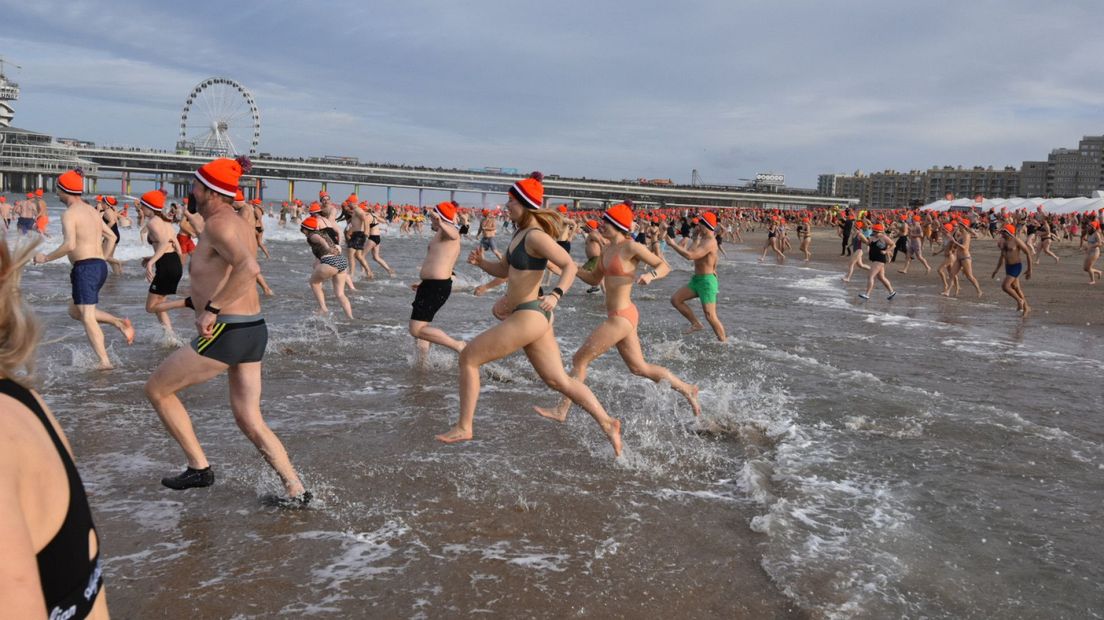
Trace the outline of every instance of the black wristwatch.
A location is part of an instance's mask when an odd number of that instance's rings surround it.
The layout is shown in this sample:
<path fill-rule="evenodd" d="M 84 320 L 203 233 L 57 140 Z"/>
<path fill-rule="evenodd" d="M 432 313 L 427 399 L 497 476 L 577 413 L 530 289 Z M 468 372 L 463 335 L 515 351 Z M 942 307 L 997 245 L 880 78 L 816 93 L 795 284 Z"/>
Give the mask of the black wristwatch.
<path fill-rule="evenodd" d="M 209 300 L 204 309 L 205 311 L 210 313 L 214 315 L 218 315 L 220 313 L 220 309 L 213 306 Z"/>
<path fill-rule="evenodd" d="M 561 288 L 557 287 L 556 287 L 551 291 L 558 296 L 556 297 L 562 298 L 564 294 L 564 292 Z"/>

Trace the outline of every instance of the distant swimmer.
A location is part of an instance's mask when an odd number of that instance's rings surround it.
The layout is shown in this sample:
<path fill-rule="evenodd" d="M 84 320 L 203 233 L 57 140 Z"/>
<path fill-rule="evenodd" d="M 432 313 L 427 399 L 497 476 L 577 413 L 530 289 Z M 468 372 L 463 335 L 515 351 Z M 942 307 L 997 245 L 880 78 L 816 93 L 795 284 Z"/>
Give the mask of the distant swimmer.
<path fill-rule="evenodd" d="M 451 337 L 442 330 L 429 325 L 451 295 L 453 270 L 460 253 L 460 237 L 457 222 L 457 204 L 453 202 L 442 202 L 434 207 L 430 216 L 430 225 L 433 232 L 419 275 L 421 282 L 413 287 L 416 292 L 409 324 L 409 332 L 415 338 L 423 358 L 432 342 L 459 352 L 464 348 L 464 343 Z"/>
<path fill-rule="evenodd" d="M 702 215 L 698 223 L 700 237 L 687 249 L 676 243 L 670 243 L 670 248 L 687 260 L 693 261 L 695 273 L 688 284 L 677 290 L 671 297 L 671 303 L 691 324 L 690 328 L 684 333 L 688 334 L 704 328 L 686 302 L 697 297 L 701 301 L 704 316 L 711 326 L 718 340 L 722 342 L 726 341 L 726 332 L 716 312 L 716 308 L 719 286 L 716 271 L 718 256 L 717 244 L 714 235 L 717 219 L 715 213 L 707 212 Z"/>
<path fill-rule="evenodd" d="M 488 261 L 481 246 L 471 253 L 467 260 L 494 276 L 508 279 L 506 295 L 496 303 L 493 312 L 501 322 L 474 338 L 460 353 L 460 414 L 457 423 L 447 432 L 435 438 L 448 444 L 473 438 L 473 421 L 479 394 L 481 366 L 522 349 L 538 374 L 549 387 L 563 394 L 588 412 L 598 423 L 610 442 L 617 457 L 621 451 L 620 422 L 608 415 L 598 400 L 585 384 L 569 376 L 564 369 L 552 325 L 554 309 L 574 281 L 577 268 L 567 253 L 555 241 L 561 226 L 559 213 L 543 208 L 543 187 L 540 172 L 512 184 L 506 208 L 510 219 L 516 223 L 517 231 L 509 244 L 506 257 L 497 261 Z M 539 285 L 548 261 L 555 263 L 561 270 L 557 285 L 548 295 L 539 296 Z"/>
<path fill-rule="evenodd" d="M 332 280 L 333 291 L 347 317 L 353 319 L 351 304 L 345 293 L 348 277 L 347 273 L 349 266 L 347 259 L 342 255 L 341 250 L 324 231 L 325 223 L 319 216 L 311 216 L 302 221 L 300 228 L 315 258 L 315 262 L 309 280 L 309 285 L 319 305 L 319 314 L 328 314 L 324 292 L 321 285 L 328 280 Z"/>
<path fill-rule="evenodd" d="M 994 278 L 1002 265 L 1005 269 L 1005 276 L 1001 284 L 1002 290 L 1017 302 L 1017 310 L 1024 316 L 1030 313 L 1031 309 L 1027 302 L 1019 277 L 1023 275 L 1025 279 L 1031 279 L 1032 265 L 1030 260 L 1026 260 L 1026 272 L 1025 267 L 1024 254 L 1030 256 L 1026 244 L 1017 237 L 1015 226 L 1011 224 L 1004 224 L 1000 230 L 1000 236 L 997 243 L 1000 254 L 997 265 L 990 278 Z"/>
<path fill-rule="evenodd" d="M 695 416 L 699 415 L 698 387 L 681 380 L 664 367 L 648 363 L 644 358 L 637 330 L 640 319 L 638 309 L 631 299 L 637 264 L 644 263 L 653 269 L 641 276 L 637 282 L 645 286 L 669 274 L 671 268 L 664 260 L 630 237 L 633 221 L 632 203 L 627 201 L 605 210 L 600 230 L 609 243 L 592 269 L 578 271 L 580 279 L 591 284 L 605 280 L 607 319 L 594 330 L 573 357 L 571 377 L 585 383 L 589 364 L 615 345 L 630 372 L 657 382 L 668 381 L 673 389 L 686 398 Z M 571 405 L 570 399 L 564 397 L 556 408 L 534 408 L 541 416 L 564 422 Z"/>
<path fill-rule="evenodd" d="M 146 312 L 155 313 L 164 330 L 169 334 L 173 333 L 171 321 L 167 312 L 157 308 L 168 296 L 176 294 L 183 272 L 180 246 L 165 210 L 165 194 L 159 190 L 154 190 L 141 195 L 138 208 L 147 210 L 147 240 L 154 249 L 154 254 L 142 260 L 147 280 L 151 283 L 149 289 L 146 302 Z"/>
<path fill-rule="evenodd" d="M 145 392 L 169 433 L 183 449 L 189 466 L 180 475 L 162 478 L 162 484 L 175 490 L 211 486 L 215 477 L 193 428 L 192 422 L 177 393 L 185 388 L 205 382 L 228 371 L 231 409 L 238 426 L 281 478 L 287 494 L 286 503 L 302 506 L 311 500 L 290 461 L 282 443 L 266 424 L 261 413 L 262 361 L 268 338 L 268 333 L 254 281 L 260 270 L 256 257 L 256 239 L 253 228 L 233 210 L 232 203 L 243 169 L 237 161 L 223 158 L 207 163 L 196 172 L 190 201 L 204 218 L 205 225 L 190 265 L 192 296 L 187 300 L 195 311 L 198 336 L 186 347 L 179 349 L 163 361 L 146 383 Z"/>
<path fill-rule="evenodd" d="M 1087 284 L 1094 285 L 1100 280 L 1102 271 L 1094 267 L 1095 263 L 1099 258 L 1101 253 L 1101 248 L 1104 247 L 1104 236 L 1101 232 L 1101 226 L 1100 222 L 1096 220 L 1092 220 L 1089 224 L 1089 233 L 1085 238 L 1085 257 L 1083 265 L 1083 270 L 1089 274 L 1090 280 Z"/>
<path fill-rule="evenodd" d="M 907 274 L 910 265 L 913 260 L 917 260 L 923 264 L 926 270 L 926 273 L 930 273 L 931 267 L 923 255 L 924 228 L 919 215 L 914 215 L 911 222 L 906 222 L 906 262 L 904 267 L 898 273 Z"/>
<path fill-rule="evenodd" d="M 269 251 L 263 242 L 264 232 L 264 218 L 265 214 L 262 201 L 258 199 L 254 199 L 249 202 L 253 212 L 254 228 L 256 235 L 256 239 L 258 247 L 267 259 L 271 258 Z"/>
<path fill-rule="evenodd" d="M 860 237 L 861 242 L 869 246 L 868 260 L 870 261 L 870 272 L 868 276 L 868 285 L 865 293 L 860 293 L 859 297 L 863 299 L 869 299 L 876 281 L 880 281 L 889 294 L 886 298 L 892 300 L 897 294 L 884 271 L 889 260 L 888 251 L 893 241 L 885 232 L 885 226 L 879 222 L 872 226 L 873 233 L 870 238 Z"/>
<path fill-rule="evenodd" d="M 75 619 L 108 617 L 100 542 L 82 480 L 63 428 L 40 396 L 20 379 L 36 356 L 39 328 L 30 307 L 26 305 L 20 293 L 20 275 L 38 241 L 23 244 L 13 253 L 6 238 L 0 240 L 0 331 L 3 335 L 0 359 L 0 542 L 0 559 L 3 563 L 0 597 L 5 618 Z M 86 205 L 88 219 L 97 217 L 91 206 Z M 75 409 L 68 413 L 81 414 Z"/>
<path fill-rule="evenodd" d="M 83 176 L 77 171 L 70 170 L 57 178 L 57 195 L 66 208 L 62 216 L 63 243 L 50 254 L 36 254 L 34 263 L 40 264 L 52 261 L 67 255 L 72 265 L 70 276 L 73 303 L 69 306 L 69 316 L 82 323 L 91 346 L 99 361 L 99 369 L 109 370 L 113 367 L 105 349 L 104 335 L 98 323 L 109 324 L 117 328 L 126 339 L 128 345 L 134 341 L 135 331 L 129 319 L 116 317 L 95 307 L 99 302 L 99 292 L 107 279 L 108 269 L 101 243 L 105 238 L 111 240 L 108 247 L 113 247 L 114 233 L 105 225 L 98 211 L 80 198 L 83 191 Z"/>
<path fill-rule="evenodd" d="M 954 231 L 950 236 L 950 242 L 955 248 L 955 260 L 949 269 L 948 276 L 949 280 L 957 282 L 957 275 L 961 272 L 974 287 L 979 298 L 983 296 L 980 285 L 973 272 L 973 264 L 971 250 L 971 241 L 979 236 L 971 228 L 967 219 L 959 219 Z M 940 295 L 950 296 L 949 282 Z"/>

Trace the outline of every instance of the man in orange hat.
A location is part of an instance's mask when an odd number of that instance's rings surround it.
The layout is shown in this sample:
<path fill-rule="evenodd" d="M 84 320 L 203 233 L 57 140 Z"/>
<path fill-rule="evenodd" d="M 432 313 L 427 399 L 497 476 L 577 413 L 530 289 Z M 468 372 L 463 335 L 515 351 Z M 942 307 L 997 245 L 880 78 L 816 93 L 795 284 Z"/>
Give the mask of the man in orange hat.
<path fill-rule="evenodd" d="M 192 421 L 177 394 L 182 389 L 205 382 L 225 372 L 229 374 L 230 404 L 237 424 L 279 476 L 285 486 L 287 497 L 280 500 L 281 505 L 305 505 L 310 498 L 292 464 L 282 443 L 266 424 L 261 413 L 262 363 L 268 335 L 255 282 L 260 270 L 256 257 L 256 238 L 252 226 L 236 213 L 232 205 L 243 170 L 238 161 L 222 158 L 206 164 L 195 173 L 190 202 L 204 218 L 204 227 L 190 264 L 192 296 L 185 301 L 194 309 L 198 335 L 189 346 L 179 349 L 163 361 L 146 383 L 145 392 L 167 430 L 183 449 L 189 466 L 181 474 L 163 478 L 161 484 L 176 490 L 209 486 L 214 483 L 214 475 L 193 428 Z"/>
<path fill-rule="evenodd" d="M 1005 267 L 1005 277 L 1001 283 L 1002 290 L 1017 302 L 1017 309 L 1023 316 L 1027 316 L 1031 310 L 1019 280 L 1021 274 L 1026 279 L 1030 279 L 1032 271 L 1032 260 L 1023 260 L 1024 255 L 1030 257 L 1031 252 L 1027 245 L 1016 236 L 1016 227 L 1011 224 L 1003 224 L 1000 230 L 1000 235 L 997 244 L 1001 254 L 990 278 L 994 278 L 1002 265 Z"/>
<path fill-rule="evenodd" d="M 413 287 L 416 292 L 409 324 L 409 332 L 416 340 L 423 363 L 431 342 L 459 352 L 464 348 L 464 342 L 454 339 L 442 330 L 430 325 L 436 314 L 450 297 L 452 288 L 452 274 L 461 249 L 459 235 L 456 203 L 451 201 L 437 204 L 430 213 L 430 225 L 435 234 L 431 239 L 419 275 L 421 282 Z"/>
<path fill-rule="evenodd" d="M 25 235 L 35 230 L 35 219 L 38 211 L 37 204 L 33 202 L 33 193 L 28 193 L 25 199 L 17 202 L 14 207 L 17 229 L 21 235 Z"/>
<path fill-rule="evenodd" d="M 716 273 L 716 266 L 718 259 L 718 247 L 714 236 L 717 223 L 716 213 L 706 212 L 698 220 L 699 234 L 696 241 L 688 248 L 684 248 L 677 243 L 669 243 L 670 247 L 681 256 L 694 262 L 695 274 L 687 285 L 680 288 L 671 296 L 671 303 L 692 325 L 684 334 L 689 334 L 703 329 L 703 325 L 698 321 L 693 311 L 686 302 L 696 297 L 701 301 L 703 313 L 713 329 L 718 340 L 722 342 L 726 342 L 726 331 L 716 312 L 716 305 L 719 288 Z"/>
<path fill-rule="evenodd" d="M 39 233 L 45 237 L 50 238 L 47 230 L 49 219 L 46 200 L 44 198 L 44 192 L 42 188 L 37 188 L 33 200 L 36 206 L 35 226 Z"/>
<path fill-rule="evenodd" d="M 342 206 L 343 214 L 347 222 L 345 231 L 347 259 L 349 266 L 348 276 L 350 283 L 355 280 L 356 265 L 363 267 L 366 279 L 373 279 L 374 275 L 366 259 L 364 251 L 367 240 L 369 218 L 367 206 L 353 202 Z"/>
<path fill-rule="evenodd" d="M 154 313 L 168 336 L 173 336 L 173 330 L 171 321 L 167 312 L 157 308 L 170 295 L 175 295 L 183 273 L 182 252 L 165 207 L 165 194 L 159 190 L 154 190 L 141 195 L 138 208 L 147 210 L 147 240 L 153 246 L 154 254 L 142 260 L 147 281 L 151 282 L 148 292 L 145 306 L 147 313 Z"/>
<path fill-rule="evenodd" d="M 10 227 L 12 216 L 12 204 L 8 203 L 6 197 L 0 195 L 0 219 L 3 223 L 5 231 L 10 229 Z"/>
<path fill-rule="evenodd" d="M 128 345 L 133 342 L 135 331 L 129 319 L 116 317 L 96 308 L 99 298 L 99 292 L 106 280 L 108 269 L 104 256 L 102 241 L 107 238 L 113 248 L 114 236 L 95 209 L 81 199 L 84 181 L 81 174 L 76 170 L 63 173 L 57 180 L 57 195 L 66 208 L 62 216 L 63 242 L 57 249 L 48 254 L 38 253 L 33 261 L 37 264 L 43 264 L 67 255 L 72 265 L 70 276 L 72 287 L 72 303 L 69 308 L 70 317 L 82 323 L 91 346 L 99 361 L 99 369 L 110 370 L 113 366 L 106 352 L 104 336 L 99 323 L 109 324 L 117 328 L 126 338 Z"/>

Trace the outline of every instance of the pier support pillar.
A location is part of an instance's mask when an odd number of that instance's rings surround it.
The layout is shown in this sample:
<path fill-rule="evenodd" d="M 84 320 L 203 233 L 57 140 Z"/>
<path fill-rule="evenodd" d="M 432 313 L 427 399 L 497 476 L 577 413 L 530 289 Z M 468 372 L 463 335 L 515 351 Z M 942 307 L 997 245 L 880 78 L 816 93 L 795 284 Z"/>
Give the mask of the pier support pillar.
<path fill-rule="evenodd" d="M 386 188 L 386 201 L 388 205 L 390 205 L 392 201 L 392 189 L 389 185 Z"/>
<path fill-rule="evenodd" d="M 449 200 L 453 202 L 455 202 L 455 198 L 456 192 L 455 190 L 450 190 L 449 195 Z"/>
<path fill-rule="evenodd" d="M 289 202 L 295 200 L 295 181 L 288 179 L 288 198 Z"/>
<path fill-rule="evenodd" d="M 481 196 L 481 204 L 483 209 L 487 209 L 487 193 L 482 191 Z"/>
<path fill-rule="evenodd" d="M 423 199 L 424 189 L 419 187 L 418 192 L 418 206 L 420 209 L 423 205 Z"/>

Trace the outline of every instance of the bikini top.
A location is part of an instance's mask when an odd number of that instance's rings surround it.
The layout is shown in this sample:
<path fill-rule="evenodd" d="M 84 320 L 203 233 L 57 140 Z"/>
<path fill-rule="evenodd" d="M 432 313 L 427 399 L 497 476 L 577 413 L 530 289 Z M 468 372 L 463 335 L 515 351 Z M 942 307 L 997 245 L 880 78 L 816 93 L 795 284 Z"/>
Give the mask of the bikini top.
<path fill-rule="evenodd" d="M 603 271 L 605 276 L 632 276 L 635 272 L 635 267 L 630 268 L 626 268 L 621 258 L 620 246 L 615 246 L 607 249 L 611 252 L 610 260 L 603 262 Z"/>
<path fill-rule="evenodd" d="M 89 560 L 89 532 L 95 530 L 84 487 L 72 458 L 42 408 L 29 390 L 9 379 L 0 379 L 0 393 L 17 400 L 35 415 L 45 428 L 63 464 L 68 482 L 69 492 L 68 508 L 61 526 L 56 535 L 36 556 L 43 594 L 49 610 L 64 614 L 71 608 L 76 611 L 68 617 L 84 617 L 89 613 L 102 584 L 99 556 Z"/>
<path fill-rule="evenodd" d="M 530 256 L 525 249 L 525 242 L 529 232 L 535 229 L 525 229 L 520 239 L 514 247 L 507 252 L 507 260 L 510 267 L 519 270 L 538 270 L 543 271 L 547 266 L 547 259 L 543 258 L 538 258 Z M 521 230 L 513 236 L 517 237 Z"/>

